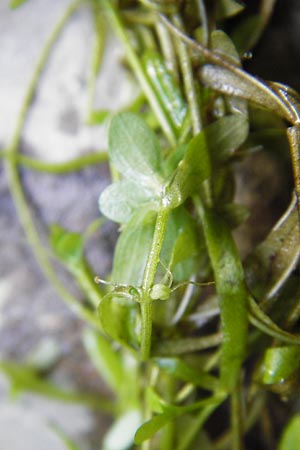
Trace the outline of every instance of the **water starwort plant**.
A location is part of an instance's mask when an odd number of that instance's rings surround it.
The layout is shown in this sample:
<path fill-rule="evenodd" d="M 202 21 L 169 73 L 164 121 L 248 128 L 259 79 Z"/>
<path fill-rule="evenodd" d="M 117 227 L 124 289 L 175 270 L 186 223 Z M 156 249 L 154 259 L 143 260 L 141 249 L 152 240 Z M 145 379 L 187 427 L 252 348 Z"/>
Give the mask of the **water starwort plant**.
<path fill-rule="evenodd" d="M 87 324 L 83 339 L 87 352 L 114 395 L 114 401 L 64 391 L 42 379 L 30 368 L 2 361 L 1 368 L 17 386 L 68 401 L 79 401 L 112 414 L 113 425 L 98 448 L 113 450 L 135 448 L 158 450 L 209 450 L 258 448 L 286 450 L 300 449 L 299 415 L 294 413 L 299 387 L 300 352 L 299 318 L 300 188 L 300 99 L 294 90 L 277 82 L 266 82 L 251 75 L 242 68 L 243 57 L 256 43 L 266 26 L 275 2 L 262 0 L 256 14 L 249 16 L 245 7 L 235 0 L 147 0 L 133 1 L 88 0 L 73 3 L 50 37 L 36 68 L 10 145 L 1 155 L 5 160 L 12 195 L 29 242 L 45 274 L 60 295 Z M 60 165 L 50 165 L 18 153 L 22 130 L 39 77 L 55 42 L 68 19 L 82 4 L 91 8 L 96 28 L 89 88 L 89 123 L 94 126 L 109 120 L 108 155 L 94 154 Z M 54 223 L 49 232 L 49 242 L 55 256 L 75 278 L 86 298 L 86 303 L 78 302 L 60 282 L 37 231 L 18 172 L 19 165 L 34 170 L 63 173 L 108 160 L 111 168 L 112 182 L 100 195 L 99 205 L 102 215 L 120 225 L 120 232 L 115 250 L 111 276 L 104 280 L 100 270 L 88 265 L 84 245 L 91 232 L 103 223 L 103 217 L 83 235 L 66 230 Z M 290 205 L 262 242 L 243 261 L 233 236 L 233 230 L 248 218 L 248 209 L 236 202 L 235 177 L 239 161 L 258 151 L 272 149 L 280 159 L 282 144 L 290 153 L 294 185 Z M 117 114 L 92 109 L 95 85 L 101 64 L 106 19 L 122 45 L 127 68 L 140 85 L 139 97 Z M 285 412 L 280 424 L 281 437 L 273 436 L 276 423 L 273 407 Z M 15 8 L 24 2 L 19 0 L 11 3 Z"/>

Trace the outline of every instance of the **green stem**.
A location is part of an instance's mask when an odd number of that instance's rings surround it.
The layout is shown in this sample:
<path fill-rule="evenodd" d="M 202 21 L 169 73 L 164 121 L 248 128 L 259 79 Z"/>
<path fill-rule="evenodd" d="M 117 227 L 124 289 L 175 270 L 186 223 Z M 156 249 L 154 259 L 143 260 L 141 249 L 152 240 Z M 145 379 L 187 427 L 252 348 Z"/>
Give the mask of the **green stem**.
<path fill-rule="evenodd" d="M 143 293 L 141 301 L 141 316 L 142 321 L 141 340 L 141 356 L 142 360 L 146 360 L 149 358 L 151 349 L 152 325 L 152 301 L 150 295 L 150 290 L 154 283 L 157 267 L 159 263 L 161 250 L 165 234 L 167 221 L 169 214 L 169 209 L 163 208 L 159 210 L 156 221 L 153 239 L 151 249 L 147 260 L 142 283 L 142 289 Z"/>
<path fill-rule="evenodd" d="M 92 46 L 91 58 L 89 79 L 88 80 L 87 111 L 87 120 L 89 121 L 91 115 L 93 110 L 94 99 L 95 95 L 97 78 L 103 58 L 105 38 L 105 22 L 101 11 L 100 6 L 97 0 L 92 0 L 92 10 L 94 25 L 94 36 Z"/>
<path fill-rule="evenodd" d="M 58 175 L 81 170 L 91 165 L 98 164 L 108 161 L 108 156 L 106 152 L 102 152 L 100 153 L 92 153 L 75 158 L 69 161 L 64 162 L 60 163 L 55 163 L 47 162 L 43 161 L 20 154 L 15 155 L 15 160 L 17 164 L 27 168 L 41 172 L 53 173 Z M 11 153 L 7 151 L 0 151 L 0 158 L 4 158 L 3 159 L 11 157 Z"/>
<path fill-rule="evenodd" d="M 191 62 L 185 43 L 183 43 L 181 39 L 175 36 L 176 41 L 175 42 L 178 53 L 179 60 L 182 73 L 185 91 L 189 106 L 193 125 L 193 129 L 194 135 L 198 134 L 202 128 L 202 123 L 197 95 Z M 180 16 L 176 14 L 173 17 L 173 23 L 181 29 L 182 27 L 182 22 Z"/>
<path fill-rule="evenodd" d="M 152 88 L 147 76 L 137 55 L 129 39 L 120 17 L 112 4 L 111 0 L 101 0 L 106 9 L 112 25 L 123 44 L 125 49 L 129 64 L 130 64 L 151 107 L 156 116 L 165 135 L 171 146 L 176 146 L 176 137 L 175 135 L 168 117 L 164 111 Z"/>
<path fill-rule="evenodd" d="M 241 401 L 242 403 L 241 394 L 241 384 L 242 383 L 238 382 L 236 387 L 231 396 L 231 431 L 232 435 L 231 440 L 231 446 L 232 450 L 243 450 L 244 447 L 242 442 L 243 440 L 243 419 L 242 408 Z"/>
<path fill-rule="evenodd" d="M 223 340 L 223 336 L 221 332 L 210 335 L 192 338 L 186 338 L 170 340 L 166 340 L 158 343 L 154 346 L 153 351 L 154 356 L 172 356 L 189 353 L 196 352 L 214 347 L 220 344 Z"/>
<path fill-rule="evenodd" d="M 42 245 L 30 212 L 18 172 L 17 164 L 19 144 L 23 127 L 29 107 L 33 98 L 38 80 L 43 70 L 45 64 L 55 43 L 64 27 L 67 21 L 83 1 L 77 1 L 71 5 L 56 26 L 52 34 L 46 44 L 41 55 L 26 93 L 24 102 L 21 109 L 17 122 L 16 128 L 10 144 L 7 150 L 6 169 L 11 193 L 14 200 L 18 215 L 22 224 L 28 240 L 37 259 L 44 273 L 59 294 L 76 314 L 98 328 L 99 324 L 93 312 L 87 309 L 80 304 L 77 299 L 70 294 L 59 281 L 48 258 L 47 252 Z"/>

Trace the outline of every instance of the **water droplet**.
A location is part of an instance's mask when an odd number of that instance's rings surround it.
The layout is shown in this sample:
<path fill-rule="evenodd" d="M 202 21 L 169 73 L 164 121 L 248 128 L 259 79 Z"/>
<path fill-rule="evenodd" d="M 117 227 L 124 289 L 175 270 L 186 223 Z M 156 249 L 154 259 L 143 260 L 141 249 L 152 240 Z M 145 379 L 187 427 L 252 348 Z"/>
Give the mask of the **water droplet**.
<path fill-rule="evenodd" d="M 243 55 L 243 59 L 248 60 L 252 59 L 253 55 L 254 54 L 250 51 L 246 51 Z"/>

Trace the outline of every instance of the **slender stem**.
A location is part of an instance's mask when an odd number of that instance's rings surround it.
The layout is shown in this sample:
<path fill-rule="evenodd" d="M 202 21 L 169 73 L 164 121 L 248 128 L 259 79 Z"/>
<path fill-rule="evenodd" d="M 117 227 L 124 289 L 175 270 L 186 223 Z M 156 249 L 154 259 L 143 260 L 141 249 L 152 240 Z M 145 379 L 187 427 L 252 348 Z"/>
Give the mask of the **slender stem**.
<path fill-rule="evenodd" d="M 172 39 L 168 30 L 165 25 L 158 21 L 157 21 L 155 25 L 156 30 L 157 34 L 165 61 L 167 67 L 170 72 L 176 81 L 179 82 L 179 78 L 178 67 L 175 51 L 173 44 Z"/>
<path fill-rule="evenodd" d="M 83 2 L 83 0 L 77 0 L 69 6 L 64 14 L 55 27 L 50 37 L 46 43 L 39 59 L 32 78 L 29 84 L 21 110 L 18 117 L 15 131 L 11 142 L 9 148 L 10 154 L 16 154 L 18 151 L 18 147 L 24 123 L 26 118 L 27 112 L 33 98 L 38 80 L 44 68 L 46 62 L 54 45 L 62 31 L 65 25 L 68 20 Z"/>
<path fill-rule="evenodd" d="M 91 165 L 99 164 L 108 161 L 108 156 L 106 152 L 102 152 L 100 153 L 92 153 L 78 157 L 68 161 L 60 163 L 55 163 L 47 162 L 43 161 L 20 154 L 14 156 L 17 164 L 27 168 L 41 172 L 53 173 L 58 175 L 81 170 Z M 11 158 L 11 153 L 7 151 L 0 151 L 0 159 Z"/>
<path fill-rule="evenodd" d="M 204 46 L 206 46 L 207 48 L 209 41 L 209 30 L 207 17 L 206 8 L 203 0 L 197 0 L 197 4 L 203 32 L 203 36 Z"/>
<path fill-rule="evenodd" d="M 93 39 L 91 57 L 90 70 L 88 82 L 87 109 L 87 118 L 88 122 L 92 113 L 96 88 L 96 84 L 98 75 L 102 61 L 104 51 L 105 35 L 105 22 L 99 4 L 96 0 L 92 0 L 92 10 L 94 25 L 94 35 Z"/>
<path fill-rule="evenodd" d="M 116 33 L 123 43 L 128 61 L 131 66 L 150 105 L 157 118 L 164 133 L 171 146 L 175 146 L 176 142 L 176 138 L 170 122 L 149 82 L 140 60 L 133 47 L 120 18 L 113 6 L 111 0 L 102 0 L 102 2 L 105 6 L 113 27 Z"/>
<path fill-rule="evenodd" d="M 197 99 L 197 95 L 191 63 L 191 62 L 185 43 L 183 43 L 181 39 L 175 36 L 175 44 L 177 48 L 179 60 L 183 77 L 184 86 L 186 95 L 188 102 L 190 108 L 193 126 L 193 130 L 194 134 L 198 134 L 202 128 L 202 124 L 199 106 Z M 182 27 L 182 22 L 180 17 L 177 13 L 173 17 L 173 23 L 181 29 Z"/>
<path fill-rule="evenodd" d="M 21 222 L 33 251 L 45 275 L 51 282 L 58 293 L 65 301 L 75 313 L 95 326 L 99 328 L 99 323 L 93 312 L 79 303 L 77 299 L 70 294 L 59 281 L 48 258 L 47 252 L 42 245 L 29 209 L 18 172 L 17 164 L 19 144 L 23 127 L 29 107 L 33 98 L 38 80 L 43 70 L 45 64 L 55 43 L 64 27 L 67 21 L 80 5 L 83 1 L 77 1 L 71 5 L 56 26 L 45 46 L 38 62 L 32 78 L 29 84 L 25 97 L 17 122 L 15 131 L 10 144 L 7 150 L 6 169 L 11 193 Z"/>
<path fill-rule="evenodd" d="M 157 343 L 153 349 L 153 354 L 157 356 L 172 356 L 189 353 L 196 352 L 209 349 L 218 345 L 222 342 L 223 338 L 223 334 L 220 332 L 211 335 L 192 338 L 186 338 L 170 340 L 167 340 Z"/>
<path fill-rule="evenodd" d="M 239 381 L 231 395 L 230 403 L 231 415 L 232 449 L 233 450 L 243 450 L 244 447 L 242 442 L 243 438 L 243 419 L 242 408 L 241 401 L 242 403 L 241 394 L 241 382 Z"/>
<path fill-rule="evenodd" d="M 143 293 L 141 301 L 142 331 L 141 329 L 141 356 L 142 360 L 147 360 L 149 357 L 151 349 L 152 323 L 152 301 L 150 295 L 150 290 L 153 285 L 157 268 L 166 229 L 166 225 L 169 214 L 169 209 L 163 208 L 158 212 L 156 221 L 153 239 L 151 249 L 147 260 L 142 283 L 142 289 Z"/>

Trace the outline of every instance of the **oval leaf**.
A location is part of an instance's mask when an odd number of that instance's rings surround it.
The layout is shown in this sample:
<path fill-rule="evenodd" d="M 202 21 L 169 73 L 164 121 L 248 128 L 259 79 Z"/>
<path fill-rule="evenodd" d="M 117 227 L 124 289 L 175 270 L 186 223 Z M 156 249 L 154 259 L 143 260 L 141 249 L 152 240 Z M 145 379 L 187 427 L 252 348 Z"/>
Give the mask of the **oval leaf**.
<path fill-rule="evenodd" d="M 160 193 L 160 180 L 159 173 L 161 165 L 161 148 L 157 137 L 155 134 L 141 118 L 132 113 L 125 112 L 115 116 L 112 120 L 109 131 L 109 154 L 111 161 L 118 171 L 126 178 L 137 181 L 145 186 L 150 187 L 157 192 Z"/>
<path fill-rule="evenodd" d="M 155 200 L 159 198 L 156 197 L 154 192 L 131 181 L 127 180 L 123 180 L 112 184 L 103 191 L 99 199 L 99 207 L 101 211 L 105 216 L 114 221 L 120 223 L 127 223 L 136 211 L 137 209 L 142 207 L 151 201 L 154 207 Z"/>

